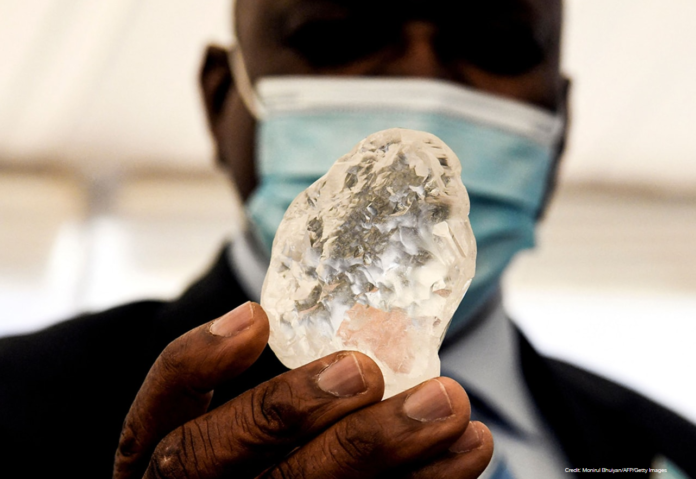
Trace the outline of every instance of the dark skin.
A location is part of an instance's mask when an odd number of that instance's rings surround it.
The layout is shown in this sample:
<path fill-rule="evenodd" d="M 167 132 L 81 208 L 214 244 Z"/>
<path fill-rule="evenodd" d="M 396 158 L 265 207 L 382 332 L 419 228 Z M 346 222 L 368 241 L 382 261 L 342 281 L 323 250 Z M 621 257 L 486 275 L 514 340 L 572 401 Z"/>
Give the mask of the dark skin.
<path fill-rule="evenodd" d="M 359 22 L 366 7 L 362 1 L 314 0 L 239 0 L 237 6 L 237 35 L 252 83 L 264 76 L 301 74 L 309 75 L 384 76 L 434 78 L 452 81 L 487 92 L 556 111 L 565 106 L 568 82 L 560 73 L 561 0 L 495 0 L 490 11 L 469 11 L 460 4 L 489 2 L 468 2 L 441 0 L 443 16 L 460 19 L 468 14 L 473 16 L 469 22 L 479 30 L 492 31 L 489 35 L 501 37 L 502 46 L 489 48 L 454 49 L 442 46 L 457 41 L 458 29 L 438 19 L 427 21 L 416 17 L 399 24 L 391 36 L 377 42 L 377 47 L 364 46 L 356 49 L 341 49 L 341 62 L 327 61 L 334 53 L 334 46 L 343 43 L 340 36 L 328 32 L 362 28 L 371 31 Z M 230 174 L 244 200 L 256 186 L 257 179 L 253 160 L 255 121 L 246 108 L 234 87 L 229 68 L 227 51 L 217 47 L 209 47 L 201 78 L 209 125 L 217 147 L 219 161 Z M 511 54 L 504 54 L 512 45 L 523 45 Z M 392 3 L 383 0 L 367 2 L 372 6 Z M 308 48 L 313 44 L 326 44 L 326 50 Z M 514 11 L 500 19 L 500 11 Z M 501 59 L 495 62 L 483 60 L 491 56 Z"/>
<path fill-rule="evenodd" d="M 207 411 L 215 388 L 233 379 L 256 361 L 266 344 L 270 327 L 261 307 L 249 302 L 215 321 L 196 328 L 170 344 L 154 364 L 126 417 L 114 469 L 114 478 L 331 477 L 473 478 L 479 476 L 492 457 L 493 439 L 485 424 L 469 421 L 470 405 L 464 389 L 449 378 L 436 378 L 382 402 L 384 382 L 376 363 L 360 353 L 339 352 L 271 379 L 211 411 Z M 564 106 L 567 83 L 559 73 L 561 0 L 497 0 L 489 2 L 434 1 L 428 3 L 381 0 L 238 0 L 236 13 L 238 38 L 252 83 L 263 76 L 300 74 L 321 75 L 422 77 L 446 80 L 555 111 Z M 258 183 L 253 163 L 255 122 L 241 100 L 230 74 L 227 50 L 209 46 L 200 76 L 204 101 L 221 166 L 227 170 L 245 200 Z M 389 18 L 390 22 L 369 23 L 368 10 L 374 20 Z M 355 40 L 349 43 L 344 40 L 349 33 Z"/>

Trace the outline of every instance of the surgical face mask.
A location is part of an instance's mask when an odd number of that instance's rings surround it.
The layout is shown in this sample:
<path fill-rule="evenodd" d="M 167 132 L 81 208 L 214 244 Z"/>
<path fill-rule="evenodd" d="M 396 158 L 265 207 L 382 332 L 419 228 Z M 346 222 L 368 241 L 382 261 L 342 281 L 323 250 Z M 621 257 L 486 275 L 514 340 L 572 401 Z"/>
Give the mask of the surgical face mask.
<path fill-rule="evenodd" d="M 458 156 L 462 165 L 462 178 L 471 199 L 470 219 L 477 243 L 478 252 L 475 277 L 452 321 L 450 331 L 456 330 L 475 314 L 496 291 L 505 268 L 517 252 L 533 247 L 536 220 L 543 205 L 548 178 L 563 131 L 563 123 L 560 118 L 536 107 L 486 94 L 443 81 L 395 78 L 294 77 L 290 76 L 262 78 L 253 90 L 247 79 L 240 56 L 235 56 L 235 80 L 245 102 L 258 120 L 256 162 L 260 183 L 245 205 L 252 232 L 269 254 L 275 233 L 287 208 L 295 197 L 327 172 L 334 162 L 370 133 L 390 128 L 400 127 L 430 132 L 442 139 Z"/>

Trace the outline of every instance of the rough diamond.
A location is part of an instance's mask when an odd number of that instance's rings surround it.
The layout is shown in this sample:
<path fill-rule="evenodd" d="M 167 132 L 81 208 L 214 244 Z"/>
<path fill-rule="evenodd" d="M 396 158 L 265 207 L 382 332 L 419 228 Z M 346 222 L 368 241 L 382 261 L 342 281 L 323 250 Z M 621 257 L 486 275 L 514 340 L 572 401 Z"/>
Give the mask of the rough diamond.
<path fill-rule="evenodd" d="M 263 287 L 261 301 L 271 323 L 270 346 L 281 361 L 292 369 L 336 351 L 347 349 L 363 352 L 375 360 L 385 376 L 386 398 L 441 373 L 438 350 L 451 319 L 474 275 L 476 246 L 468 218 L 469 199 L 461 178 L 461 166 L 454 152 L 438 138 L 428 133 L 402 129 L 390 129 L 370 135 L 337 161 L 327 173 L 293 201 L 276 233 L 270 265 Z"/>

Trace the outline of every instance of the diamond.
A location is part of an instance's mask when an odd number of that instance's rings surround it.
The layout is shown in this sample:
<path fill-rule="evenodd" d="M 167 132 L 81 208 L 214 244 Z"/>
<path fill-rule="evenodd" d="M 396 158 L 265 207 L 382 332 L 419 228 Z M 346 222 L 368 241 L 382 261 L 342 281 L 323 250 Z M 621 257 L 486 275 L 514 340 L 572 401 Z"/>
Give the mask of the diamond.
<path fill-rule="evenodd" d="M 261 303 L 268 315 L 271 325 L 270 346 L 286 367 L 295 368 L 339 350 L 357 350 L 373 358 L 381 368 L 385 381 L 385 398 L 440 374 L 438 351 L 450 321 L 473 277 L 475 269 L 476 245 L 468 218 L 469 198 L 461 179 L 461 166 L 454 152 L 437 137 L 428 133 L 403 129 L 389 129 L 370 135 L 337 161 L 326 174 L 297 197 L 289 207 L 276 233 L 269 267 L 262 290 Z"/>

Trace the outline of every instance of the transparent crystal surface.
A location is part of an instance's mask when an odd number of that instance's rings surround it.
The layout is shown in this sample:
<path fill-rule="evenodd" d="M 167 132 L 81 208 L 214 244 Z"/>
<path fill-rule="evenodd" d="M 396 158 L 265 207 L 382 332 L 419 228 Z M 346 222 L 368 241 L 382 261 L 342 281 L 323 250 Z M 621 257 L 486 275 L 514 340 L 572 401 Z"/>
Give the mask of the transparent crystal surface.
<path fill-rule="evenodd" d="M 468 218 L 469 199 L 461 178 L 461 166 L 454 152 L 433 134 L 405 129 L 389 129 L 370 135 L 337 161 L 325 175 L 297 197 L 288 209 L 276 234 L 270 264 L 262 290 L 261 302 L 271 322 L 270 347 L 288 368 L 295 368 L 338 350 L 356 350 L 371 356 L 382 369 L 386 385 L 385 398 L 440 374 L 439 347 L 452 317 L 474 275 L 476 246 Z"/>

